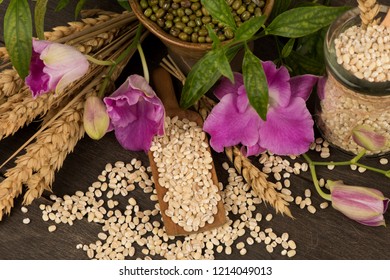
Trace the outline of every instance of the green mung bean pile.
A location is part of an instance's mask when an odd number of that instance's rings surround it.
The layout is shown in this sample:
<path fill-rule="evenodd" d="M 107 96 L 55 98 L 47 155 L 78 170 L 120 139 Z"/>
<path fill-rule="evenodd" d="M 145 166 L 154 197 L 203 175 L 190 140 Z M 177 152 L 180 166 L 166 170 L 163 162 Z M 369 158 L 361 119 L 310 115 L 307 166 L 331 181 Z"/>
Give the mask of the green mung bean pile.
<path fill-rule="evenodd" d="M 205 8 L 201 4 L 200 0 L 140 0 L 139 2 L 145 16 L 157 24 L 165 31 L 173 36 L 178 38 L 183 41 L 197 43 L 211 43 L 212 41 L 205 26 L 208 25 L 215 31 L 221 41 L 232 39 L 234 36 L 233 30 L 229 27 L 227 27 L 212 18 Z M 262 0 L 225 0 L 230 7 L 237 26 L 254 16 L 261 16 L 266 2 Z"/>

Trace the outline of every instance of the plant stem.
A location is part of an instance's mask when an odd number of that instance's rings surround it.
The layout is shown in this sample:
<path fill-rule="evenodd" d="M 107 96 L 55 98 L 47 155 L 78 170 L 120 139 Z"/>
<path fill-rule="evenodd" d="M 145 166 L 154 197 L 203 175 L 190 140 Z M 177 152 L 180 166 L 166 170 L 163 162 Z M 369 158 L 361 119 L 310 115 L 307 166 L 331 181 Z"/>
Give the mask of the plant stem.
<path fill-rule="evenodd" d="M 138 51 L 141 59 L 143 70 L 145 80 L 146 80 L 148 84 L 150 79 L 149 77 L 149 73 L 147 64 L 146 60 L 142 47 L 140 43 L 138 43 L 137 46 Z"/>
<path fill-rule="evenodd" d="M 121 53 L 117 59 L 115 59 L 115 62 L 108 71 L 107 75 L 106 75 L 102 85 L 99 90 L 98 97 L 103 98 L 105 94 L 105 90 L 107 86 L 110 81 L 110 78 L 115 69 L 116 65 L 117 65 L 122 61 L 130 54 L 132 50 L 134 50 L 139 43 L 143 28 L 143 26 L 139 24 L 135 37 L 130 45 Z"/>
<path fill-rule="evenodd" d="M 93 57 L 89 55 L 84 55 L 87 59 L 88 60 L 95 64 L 103 66 L 110 66 L 115 65 L 115 62 L 114 61 L 110 61 L 100 60 Z"/>
<path fill-rule="evenodd" d="M 356 166 L 364 168 L 371 171 L 379 173 L 386 176 L 386 177 L 390 177 L 390 170 L 385 170 L 366 165 L 359 162 L 358 161 L 365 155 L 366 151 L 366 150 L 363 149 L 360 153 L 350 160 L 348 161 L 344 161 L 332 162 L 334 161 L 326 162 L 310 161 L 313 165 L 320 166 L 325 166 L 329 165 L 338 166 L 345 166 L 356 165 Z"/>
<path fill-rule="evenodd" d="M 328 166 L 326 165 L 340 166 L 355 165 L 366 169 L 375 172 L 382 174 L 389 178 L 390 178 L 390 170 L 385 170 L 369 166 L 358 162 L 365 154 L 367 150 L 362 150 L 360 153 L 350 160 L 349 161 L 345 161 L 333 162 L 334 161 L 326 162 L 320 162 L 311 160 L 311 159 L 307 154 L 303 154 L 303 156 L 309 165 L 310 170 L 313 182 L 316 189 L 320 196 L 325 199 L 331 201 L 331 197 L 330 194 L 327 194 L 322 191 L 319 185 L 317 176 L 315 168 L 315 166 Z"/>
<path fill-rule="evenodd" d="M 315 188 L 318 193 L 322 198 L 326 200 L 331 201 L 331 195 L 326 193 L 322 191 L 320 186 L 318 180 L 315 168 L 315 164 L 307 154 L 303 154 L 303 156 L 308 163 L 309 165 L 310 171 L 313 181 Z"/>

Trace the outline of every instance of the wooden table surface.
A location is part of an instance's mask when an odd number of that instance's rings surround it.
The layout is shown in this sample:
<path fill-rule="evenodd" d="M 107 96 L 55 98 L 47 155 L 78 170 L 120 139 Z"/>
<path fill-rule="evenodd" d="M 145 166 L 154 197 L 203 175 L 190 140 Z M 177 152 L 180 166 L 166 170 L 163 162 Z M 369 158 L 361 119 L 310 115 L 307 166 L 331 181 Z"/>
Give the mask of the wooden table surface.
<path fill-rule="evenodd" d="M 318 205 L 323 201 L 315 192 L 309 172 L 303 172 L 300 174 L 291 176 L 291 190 L 294 197 L 298 195 L 303 196 L 304 189 L 312 189 L 312 200 L 317 209 L 316 214 L 311 214 L 305 209 L 301 209 L 295 203 L 291 203 L 290 208 L 295 220 L 275 213 L 271 206 L 260 204 L 257 211 L 264 215 L 273 213 L 273 219 L 268 222 L 263 219 L 259 224 L 262 230 L 270 227 L 279 236 L 285 231 L 297 244 L 297 253 L 293 259 L 323 260 L 328 259 L 390 259 L 390 227 L 369 227 L 361 225 L 347 218 L 331 207 L 321 210 Z M 85 251 L 76 249 L 77 244 L 90 244 L 98 240 L 97 234 L 101 231 L 101 224 L 90 223 L 85 219 L 75 222 L 73 226 L 59 224 L 56 231 L 52 233 L 48 232 L 48 227 L 51 223 L 42 221 L 42 212 L 39 208 L 39 204 L 51 204 L 49 193 L 45 193 L 42 197 L 34 201 L 28 208 L 28 213 L 21 213 L 21 198 L 17 199 L 11 215 L 0 222 L 0 259 L 89 259 Z M 59 196 L 74 194 L 77 190 L 86 191 L 91 184 L 95 182 L 107 163 L 113 163 L 117 161 L 129 162 L 134 158 L 140 159 L 145 167 L 149 164 L 146 154 L 142 152 L 130 152 L 123 149 L 117 142 L 113 133 L 108 133 L 102 140 L 94 141 L 85 136 L 77 145 L 73 153 L 68 156 L 63 166 L 57 174 L 53 186 L 53 193 Z M 319 177 L 336 180 L 342 180 L 351 185 L 362 185 L 379 189 L 388 197 L 390 196 L 390 182 L 388 178 L 368 171 L 362 174 L 347 167 L 329 170 L 325 167 L 318 169 Z M 247 255 L 241 256 L 235 247 L 231 255 L 215 253 L 215 259 L 289 259 L 281 254 L 281 245 L 277 247 L 273 253 L 267 253 L 264 242 L 247 247 Z M 2 162 L 18 148 L 37 129 L 38 123 L 33 123 L 12 136 L 0 141 L 0 162 Z M 73 6 L 69 7 L 57 14 L 49 10 L 50 15 L 46 21 L 47 28 L 73 20 Z M 116 11 L 122 11 L 115 0 L 87 1 L 87 7 L 95 7 Z M 228 160 L 224 154 L 213 153 L 215 163 L 220 181 L 227 184 L 227 172 L 221 168 L 222 163 Z M 137 199 L 141 209 L 151 209 L 153 205 L 138 188 L 130 194 Z M 331 147 L 331 160 L 345 160 L 350 157 Z M 378 167 L 389 168 L 390 164 L 384 166 L 379 164 L 379 158 L 369 158 L 362 161 Z M 13 160 L 0 170 L 0 176 L 5 173 L 6 169 L 13 166 Z M 7 0 L 0 7 L 0 18 L 2 20 Z M 138 246 L 134 257 L 144 258 L 140 248 Z M 126 76 L 138 70 L 130 67 L 124 71 Z M 154 52 L 165 51 L 161 44 L 153 48 Z M 308 154 L 317 160 L 319 156 L 316 151 L 312 151 Z M 26 217 L 30 218 L 30 224 L 26 225 L 21 222 Z M 262 167 L 256 158 L 250 158 L 261 169 Z M 390 221 L 390 210 L 385 215 L 385 220 Z M 155 43 L 156 39 L 150 38 L 150 43 Z M 0 35 L 0 44 L 3 45 L 2 35 Z M 380 1 L 388 5 L 390 1 Z M 300 157 L 297 162 L 305 162 Z M 341 1 L 332 1 L 340 5 Z M 351 5 L 355 1 L 346 1 Z M 128 197 L 122 201 L 127 202 Z M 390 160 L 390 156 L 384 157 Z"/>

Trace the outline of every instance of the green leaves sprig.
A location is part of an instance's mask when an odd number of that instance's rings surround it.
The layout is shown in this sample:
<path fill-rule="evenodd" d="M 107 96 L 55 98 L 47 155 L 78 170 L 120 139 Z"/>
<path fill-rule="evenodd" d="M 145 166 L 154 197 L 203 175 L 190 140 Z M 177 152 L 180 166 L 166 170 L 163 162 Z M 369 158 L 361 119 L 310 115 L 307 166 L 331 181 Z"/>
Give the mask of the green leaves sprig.
<path fill-rule="evenodd" d="M 29 65 L 32 53 L 32 19 L 29 5 L 27 0 L 11 0 L 4 16 L 4 39 L 12 63 L 21 78 L 23 79 L 28 75 L 29 69 Z"/>
<path fill-rule="evenodd" d="M 244 79 L 244 83 L 250 103 L 262 119 L 266 119 L 268 104 L 268 86 L 265 74 L 259 59 L 253 54 L 248 46 L 250 41 L 269 35 L 279 36 L 283 37 L 290 38 L 282 49 L 281 55 L 284 59 L 290 56 L 296 59 L 301 55 L 293 50 L 296 39 L 313 34 L 327 26 L 341 14 L 346 11 L 349 7 L 329 7 L 316 5 L 312 6 L 295 8 L 290 10 L 285 10 L 285 5 L 281 7 L 282 13 L 276 16 L 268 26 L 264 26 L 266 18 L 265 16 L 255 17 L 237 27 L 235 23 L 229 7 L 225 0 L 208 1 L 202 0 L 202 3 L 212 17 L 229 27 L 234 31 L 235 35 L 233 39 L 222 44 L 218 41 L 217 36 L 210 36 L 213 40 L 213 49 L 194 65 L 187 77 L 186 82 L 182 91 L 180 103 L 182 107 L 187 108 L 192 105 L 211 89 L 221 76 L 225 76 L 232 81 L 233 73 L 231 67 L 227 62 L 232 60 L 240 48 L 244 47 L 244 56 L 242 64 L 242 70 Z M 307 68 L 317 67 L 317 64 L 311 65 L 309 60 Z M 318 72 L 320 70 L 316 68 L 311 70 Z M 291 1 L 283 1 L 287 4 Z M 235 49 L 231 53 L 229 49 Z M 306 60 L 301 57 L 297 59 Z"/>

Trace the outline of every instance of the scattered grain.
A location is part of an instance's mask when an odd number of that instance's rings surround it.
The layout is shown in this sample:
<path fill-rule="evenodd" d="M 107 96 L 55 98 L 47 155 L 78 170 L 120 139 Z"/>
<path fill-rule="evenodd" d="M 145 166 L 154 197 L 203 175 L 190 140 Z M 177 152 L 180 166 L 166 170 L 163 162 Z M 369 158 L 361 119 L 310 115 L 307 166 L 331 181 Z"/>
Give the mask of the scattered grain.
<path fill-rule="evenodd" d="M 320 204 L 320 208 L 322 209 L 326 209 L 329 205 L 329 203 L 327 202 L 323 202 Z"/>
<path fill-rule="evenodd" d="M 48 227 L 48 231 L 50 232 L 54 232 L 56 229 L 56 225 L 51 225 Z"/>

